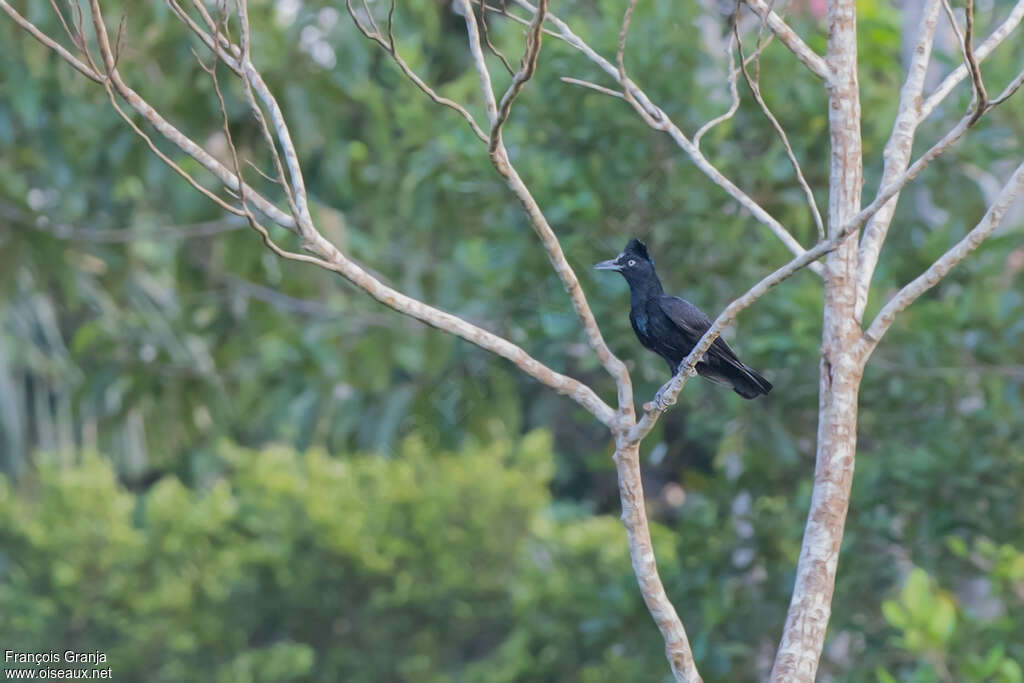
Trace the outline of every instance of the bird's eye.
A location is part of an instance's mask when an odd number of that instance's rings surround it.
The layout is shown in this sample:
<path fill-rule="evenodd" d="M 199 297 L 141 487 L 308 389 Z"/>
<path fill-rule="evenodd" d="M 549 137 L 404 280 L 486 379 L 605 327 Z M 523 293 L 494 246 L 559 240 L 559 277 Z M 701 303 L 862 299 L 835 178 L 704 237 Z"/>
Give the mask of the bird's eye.
<path fill-rule="evenodd" d="M 628 259 L 627 266 L 631 267 L 634 266 L 635 266 L 636 262 L 634 259 L 630 259 L 629 261 Z"/>

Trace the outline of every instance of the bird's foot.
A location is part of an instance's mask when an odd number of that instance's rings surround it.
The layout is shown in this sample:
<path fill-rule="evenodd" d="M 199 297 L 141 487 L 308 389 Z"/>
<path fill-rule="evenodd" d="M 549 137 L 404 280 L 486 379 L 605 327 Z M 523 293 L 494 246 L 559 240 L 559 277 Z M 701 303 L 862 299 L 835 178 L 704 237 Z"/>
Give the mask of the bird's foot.
<path fill-rule="evenodd" d="M 676 403 L 676 399 L 668 397 L 663 389 L 659 389 L 651 402 L 644 404 L 644 408 L 645 412 L 663 412 Z"/>
<path fill-rule="evenodd" d="M 697 371 L 695 367 L 687 367 L 684 360 L 677 368 L 676 373 L 679 374 L 686 374 L 690 379 L 698 375 Z"/>

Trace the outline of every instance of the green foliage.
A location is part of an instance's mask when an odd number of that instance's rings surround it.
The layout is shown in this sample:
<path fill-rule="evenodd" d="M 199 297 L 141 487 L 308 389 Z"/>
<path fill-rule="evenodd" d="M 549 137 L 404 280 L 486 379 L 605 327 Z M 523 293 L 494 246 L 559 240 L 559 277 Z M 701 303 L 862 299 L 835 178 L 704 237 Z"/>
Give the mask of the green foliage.
<path fill-rule="evenodd" d="M 0 490 L 0 640 L 20 651 L 48 651 L 55 646 L 104 651 L 118 680 L 157 681 L 381 681 L 657 680 L 665 676 L 658 635 L 643 607 L 631 575 L 622 527 L 611 517 L 555 519 L 548 514 L 546 486 L 552 471 L 550 437 L 535 431 L 515 446 L 503 441 L 457 453 L 436 453 L 417 440 L 406 441 L 395 459 L 355 456 L 341 460 L 315 450 L 302 455 L 282 446 L 252 451 L 224 444 L 218 450 L 224 473 L 197 491 L 168 476 L 138 498 L 119 485 L 107 459 L 89 455 L 72 467 L 45 466 L 16 492 L 6 483 Z M 660 558 L 666 571 L 676 573 L 676 561 L 670 552 Z"/>
<path fill-rule="evenodd" d="M 123 675 L 145 680 L 274 680 L 369 676 L 477 680 L 658 680 L 666 674 L 658 635 L 638 603 L 626 556 L 607 434 L 587 415 L 498 359 L 383 309 L 326 273 L 269 257 L 259 240 L 162 165 L 114 114 L 102 89 L 83 80 L 10 22 L 0 17 L 0 467 L 11 476 L 3 497 L 2 636 L 35 647 L 82 642 L 116 649 Z M 862 386 L 857 471 L 822 674 L 835 681 L 924 680 L 1010 680 L 1023 659 L 1020 551 L 1024 548 L 1024 261 L 1018 212 L 1003 230 L 899 318 L 871 360 Z M 276 3 L 251 3 L 257 63 L 290 118 L 319 228 L 355 258 L 404 290 L 508 337 L 554 367 L 614 395 L 521 211 L 459 116 L 428 101 L 334 4 L 317 0 L 284 15 Z M 817 404 L 821 282 L 805 272 L 776 288 L 738 319 L 733 344 L 778 387 L 767 400 L 747 404 L 720 388 L 694 382 L 644 445 L 645 480 L 665 577 L 708 681 L 758 680 L 783 623 L 810 491 Z M 668 287 L 712 313 L 788 257 L 788 252 L 620 101 L 560 82 L 564 74 L 611 84 L 572 48 L 546 36 L 537 75 L 518 100 L 505 132 L 514 161 L 560 237 L 612 348 L 629 364 L 641 397 L 665 380 L 663 364 L 638 347 L 626 317 L 625 285 L 588 271 L 635 235 L 648 242 Z M 984 212 L 986 184 L 1006 175 L 997 159 L 1020 159 L 1024 129 L 1020 94 L 991 113 L 903 194 L 879 266 L 867 315 L 965 233 Z M 729 106 L 724 57 L 708 48 L 727 27 L 704 3 L 644 2 L 635 11 L 627 57 L 631 74 L 688 134 Z M 107 1 L 111 17 L 128 9 L 122 70 L 128 82 L 198 141 L 214 140 L 221 124 L 213 91 L 189 51 L 196 46 L 162 4 Z M 737 116 L 708 133 L 701 146 L 715 164 L 809 245 L 816 231 L 780 144 L 744 86 Z M 889 0 L 858 2 L 866 198 L 877 185 L 903 71 L 903 19 Z M 445 3 L 411 0 L 396 7 L 398 50 L 424 80 L 483 115 L 460 20 Z M 828 170 L 827 107 L 822 89 L 776 40 L 761 55 L 761 85 L 824 207 Z M 623 2 L 568 0 L 553 9 L 604 55 L 615 54 Z M 228 115 L 242 155 L 270 167 L 239 91 L 227 90 Z M 983 63 L 989 92 L 996 93 L 1024 64 L 1024 41 L 1009 40 Z M 970 104 L 965 83 L 919 129 L 918 152 L 942 135 Z M 822 53 L 828 27 L 793 2 L 786 19 Z M 514 63 L 523 48 L 521 27 L 494 17 L 489 23 L 496 43 Z M 1011 1 L 977 7 L 979 37 L 1007 15 Z M 49 33 L 62 33 L 47 3 L 20 2 Z M 549 428 L 554 446 L 508 446 L 537 426 Z M 933 79 L 961 62 L 959 51 L 939 43 Z M 923 608 L 903 599 L 912 580 L 928 598 Z M 172 157 L 207 181 L 193 162 L 166 146 Z M 105 454 L 72 466 L 83 450 Z M 509 82 L 493 59 L 496 87 Z M 312 57 L 325 43 L 334 61 Z"/>
<path fill-rule="evenodd" d="M 893 644 L 912 658 L 913 666 L 902 666 L 904 674 L 900 680 L 881 667 L 876 672 L 879 681 L 886 683 L 901 680 L 926 682 L 947 680 L 988 681 L 995 683 L 1020 683 L 1024 678 L 1019 660 L 1006 651 L 1008 646 L 1017 657 L 1021 656 L 1020 641 L 1007 640 L 1008 633 L 1000 633 L 1000 619 L 973 614 L 961 608 L 949 593 L 937 588 L 933 579 L 923 569 L 914 568 L 909 573 L 897 599 L 883 602 L 882 611 L 889 625 L 900 634 L 893 639 Z M 1011 547 L 1003 546 L 998 553 L 1015 565 L 1024 555 Z M 990 565 L 985 581 L 996 587 L 1003 572 L 998 567 Z M 950 539 L 957 555 L 968 556 L 966 548 L 959 539 Z M 978 542 L 980 557 L 984 558 L 992 542 L 984 540 Z M 957 627 L 958 619 L 963 625 Z"/>
<path fill-rule="evenodd" d="M 909 573 L 898 600 L 885 601 L 882 605 L 882 612 L 889 624 L 903 633 L 898 642 L 903 649 L 916 654 L 922 654 L 943 650 L 952 639 L 956 625 L 956 607 L 953 598 L 948 594 L 934 589 L 926 572 L 918 567 Z"/>

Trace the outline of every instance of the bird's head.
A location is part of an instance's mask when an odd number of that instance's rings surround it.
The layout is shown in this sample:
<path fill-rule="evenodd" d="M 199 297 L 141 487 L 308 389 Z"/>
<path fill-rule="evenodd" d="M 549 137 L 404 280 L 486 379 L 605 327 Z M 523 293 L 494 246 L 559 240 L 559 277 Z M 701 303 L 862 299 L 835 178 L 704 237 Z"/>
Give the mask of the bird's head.
<path fill-rule="evenodd" d="M 615 258 L 595 264 L 594 268 L 598 270 L 612 270 L 620 272 L 631 285 L 654 277 L 654 265 L 645 244 L 639 240 L 634 238 L 629 241 L 623 251 Z"/>

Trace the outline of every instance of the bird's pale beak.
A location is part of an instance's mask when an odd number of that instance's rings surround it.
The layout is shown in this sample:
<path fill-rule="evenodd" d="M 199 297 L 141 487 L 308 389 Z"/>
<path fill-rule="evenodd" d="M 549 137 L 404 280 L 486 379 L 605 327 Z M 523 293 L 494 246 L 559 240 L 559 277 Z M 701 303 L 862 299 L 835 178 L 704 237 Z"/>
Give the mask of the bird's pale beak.
<path fill-rule="evenodd" d="M 612 259 L 600 262 L 594 265 L 594 269 L 599 270 L 608 270 L 621 271 L 621 265 L 617 264 L 617 259 Z"/>

